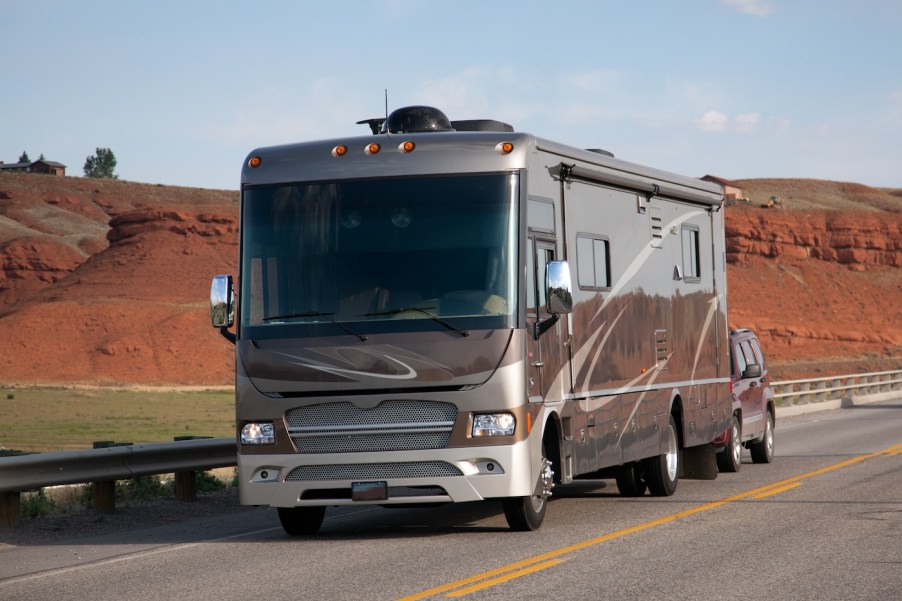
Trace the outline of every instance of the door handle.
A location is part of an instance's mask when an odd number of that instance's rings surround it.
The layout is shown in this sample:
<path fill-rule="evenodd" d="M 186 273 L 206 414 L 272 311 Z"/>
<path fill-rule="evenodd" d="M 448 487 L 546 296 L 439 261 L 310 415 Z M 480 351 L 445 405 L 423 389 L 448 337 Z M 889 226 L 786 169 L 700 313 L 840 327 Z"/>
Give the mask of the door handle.
<path fill-rule="evenodd" d="M 531 365 L 535 367 L 540 367 L 544 366 L 544 362 L 540 361 L 536 361 L 531 364 Z"/>

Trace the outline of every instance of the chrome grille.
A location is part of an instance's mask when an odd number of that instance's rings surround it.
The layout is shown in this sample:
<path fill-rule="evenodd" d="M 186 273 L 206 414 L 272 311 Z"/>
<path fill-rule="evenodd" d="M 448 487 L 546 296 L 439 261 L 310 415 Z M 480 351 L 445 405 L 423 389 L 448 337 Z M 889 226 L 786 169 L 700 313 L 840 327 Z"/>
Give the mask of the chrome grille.
<path fill-rule="evenodd" d="M 439 449 L 445 447 L 452 431 L 457 414 L 457 408 L 454 404 L 432 401 L 404 400 L 388 400 L 371 409 L 361 408 L 349 402 L 332 402 L 292 409 L 286 413 L 288 431 L 298 451 L 302 453 L 363 452 Z"/>
<path fill-rule="evenodd" d="M 438 449 L 446 447 L 450 434 L 449 432 L 402 434 L 388 434 L 328 436 L 316 437 L 297 435 L 291 437 L 299 453 L 309 453 L 313 454 L 322 453 L 369 452 L 384 451 Z"/>
<path fill-rule="evenodd" d="M 289 482 L 342 480 L 363 481 L 382 480 L 396 478 L 421 478 L 462 476 L 462 472 L 455 465 L 441 461 L 424 461 L 422 462 L 402 462 L 392 463 L 315 465 L 307 466 L 301 466 L 291 471 L 285 480 Z"/>

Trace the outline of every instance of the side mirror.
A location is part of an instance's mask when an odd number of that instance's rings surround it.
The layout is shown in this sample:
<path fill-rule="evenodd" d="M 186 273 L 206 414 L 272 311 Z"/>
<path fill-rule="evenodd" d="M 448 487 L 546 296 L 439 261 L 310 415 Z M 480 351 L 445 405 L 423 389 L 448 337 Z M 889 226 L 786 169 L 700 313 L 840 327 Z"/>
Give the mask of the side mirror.
<path fill-rule="evenodd" d="M 214 328 L 227 328 L 234 325 L 234 295 L 231 275 L 218 275 L 213 277 L 212 281 L 210 297 L 210 307 L 211 323 Z"/>
<path fill-rule="evenodd" d="M 762 369 L 760 364 L 756 364 L 752 363 L 747 365 L 746 369 L 742 372 L 742 378 L 745 379 L 760 378 L 762 374 Z"/>
<path fill-rule="evenodd" d="M 546 268 L 546 286 L 547 294 L 548 312 L 554 315 L 569 314 L 573 309 L 571 275 L 569 265 L 567 261 L 550 261 Z"/>

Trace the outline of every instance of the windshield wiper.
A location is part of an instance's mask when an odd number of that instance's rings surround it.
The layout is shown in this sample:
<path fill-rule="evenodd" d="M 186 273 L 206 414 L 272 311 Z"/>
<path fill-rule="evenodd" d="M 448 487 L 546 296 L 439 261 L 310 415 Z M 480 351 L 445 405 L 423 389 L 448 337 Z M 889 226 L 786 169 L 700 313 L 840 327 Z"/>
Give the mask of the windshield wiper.
<path fill-rule="evenodd" d="M 327 317 L 330 322 L 349 334 L 356 337 L 362 341 L 366 341 L 369 337 L 365 334 L 359 333 L 352 330 L 334 319 L 335 312 L 330 312 L 308 311 L 268 317 L 265 317 L 261 320 L 265 322 L 286 319 L 309 317 Z"/>
<path fill-rule="evenodd" d="M 428 311 L 434 307 L 404 307 L 402 308 L 364 314 L 364 316 L 377 316 L 396 315 L 405 312 L 413 311 L 423 314 L 450 330 L 458 332 L 461 336 L 465 337 L 469 336 L 469 331 L 464 329 L 459 328 Z"/>

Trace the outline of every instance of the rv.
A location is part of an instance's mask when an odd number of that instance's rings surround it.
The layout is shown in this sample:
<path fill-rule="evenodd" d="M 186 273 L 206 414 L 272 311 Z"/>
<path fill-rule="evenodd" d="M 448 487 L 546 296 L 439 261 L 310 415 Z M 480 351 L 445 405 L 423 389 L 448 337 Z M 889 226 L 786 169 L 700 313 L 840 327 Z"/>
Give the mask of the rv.
<path fill-rule="evenodd" d="M 365 122 L 373 131 L 362 136 L 260 148 L 248 154 L 241 176 L 239 277 L 215 276 L 211 290 L 211 321 L 236 347 L 236 411 L 240 497 L 242 504 L 275 507 L 286 533 L 308 535 L 320 529 L 327 506 L 423 504 L 499 500 L 512 530 L 535 530 L 542 524 L 554 486 L 583 478 L 614 478 L 622 495 L 672 495 L 680 478 L 714 478 L 717 472 L 713 440 L 731 426 L 730 368 L 726 306 L 723 198 L 721 186 L 620 160 L 605 151 L 580 149 L 516 131 L 509 124 L 491 120 L 452 121 L 434 107 L 407 107 Z"/>

